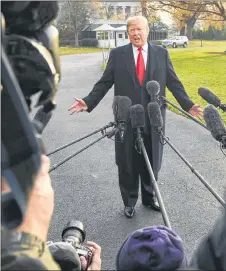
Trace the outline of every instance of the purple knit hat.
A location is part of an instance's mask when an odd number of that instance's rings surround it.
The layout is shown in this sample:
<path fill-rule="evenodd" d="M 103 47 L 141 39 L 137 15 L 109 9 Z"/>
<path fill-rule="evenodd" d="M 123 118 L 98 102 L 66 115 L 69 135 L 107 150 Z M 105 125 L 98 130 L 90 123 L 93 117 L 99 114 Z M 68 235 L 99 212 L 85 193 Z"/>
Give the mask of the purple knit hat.
<path fill-rule="evenodd" d="M 116 261 L 116 269 L 119 270 L 175 270 L 179 268 L 185 268 L 187 264 L 187 261 L 185 256 L 181 238 L 174 232 L 168 228 L 164 226 L 153 226 L 141 229 L 140 229 L 131 234 L 125 241 L 121 247 L 118 253 Z"/>

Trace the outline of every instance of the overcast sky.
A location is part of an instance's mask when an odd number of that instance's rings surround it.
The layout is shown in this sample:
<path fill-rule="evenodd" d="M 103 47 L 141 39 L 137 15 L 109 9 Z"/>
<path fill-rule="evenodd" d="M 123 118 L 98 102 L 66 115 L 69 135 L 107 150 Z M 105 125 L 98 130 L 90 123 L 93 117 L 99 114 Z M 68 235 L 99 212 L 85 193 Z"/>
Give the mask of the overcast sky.
<path fill-rule="evenodd" d="M 165 24 L 170 25 L 172 24 L 172 20 L 170 14 L 167 12 L 160 12 L 159 15 L 161 18 L 161 19 Z"/>

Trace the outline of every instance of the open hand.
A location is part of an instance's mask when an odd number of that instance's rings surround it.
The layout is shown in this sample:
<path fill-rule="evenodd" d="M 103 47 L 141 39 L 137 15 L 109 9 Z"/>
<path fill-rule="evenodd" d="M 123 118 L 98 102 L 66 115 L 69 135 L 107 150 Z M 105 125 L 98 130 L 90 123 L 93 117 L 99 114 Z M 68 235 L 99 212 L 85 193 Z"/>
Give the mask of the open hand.
<path fill-rule="evenodd" d="M 77 102 L 71 106 L 68 110 L 70 112 L 70 116 L 71 115 L 76 112 L 76 113 L 86 111 L 88 110 L 88 108 L 85 102 L 81 99 L 79 99 L 75 97 L 76 98 L 74 98 Z"/>
<path fill-rule="evenodd" d="M 203 111 L 200 106 L 201 105 L 196 104 L 194 105 L 193 106 L 189 111 L 189 113 L 193 116 L 198 117 L 196 118 L 202 119 L 203 117 Z"/>

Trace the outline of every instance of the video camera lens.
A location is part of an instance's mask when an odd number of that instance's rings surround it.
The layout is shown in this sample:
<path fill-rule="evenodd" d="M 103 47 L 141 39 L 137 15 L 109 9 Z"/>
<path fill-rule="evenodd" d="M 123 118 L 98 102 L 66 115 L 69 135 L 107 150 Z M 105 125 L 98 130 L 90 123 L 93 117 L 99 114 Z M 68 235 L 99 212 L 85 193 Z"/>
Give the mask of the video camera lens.
<path fill-rule="evenodd" d="M 73 220 L 69 222 L 68 223 L 65 227 L 62 232 L 62 241 L 64 242 L 71 243 L 74 247 L 79 246 L 84 242 L 86 235 L 86 233 L 84 229 L 83 223 L 77 220 Z"/>

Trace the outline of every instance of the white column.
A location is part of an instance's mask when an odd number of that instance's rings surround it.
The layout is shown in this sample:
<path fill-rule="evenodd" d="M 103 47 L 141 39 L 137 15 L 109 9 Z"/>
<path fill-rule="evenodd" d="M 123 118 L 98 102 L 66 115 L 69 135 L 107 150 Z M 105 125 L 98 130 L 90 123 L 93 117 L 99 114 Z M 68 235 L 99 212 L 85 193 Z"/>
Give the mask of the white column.
<path fill-rule="evenodd" d="M 114 9 L 114 15 L 117 15 L 117 6 L 115 4 Z"/>
<path fill-rule="evenodd" d="M 131 8 L 131 15 L 133 16 L 138 14 L 135 14 L 136 8 L 135 6 L 134 6 L 132 7 Z"/>

